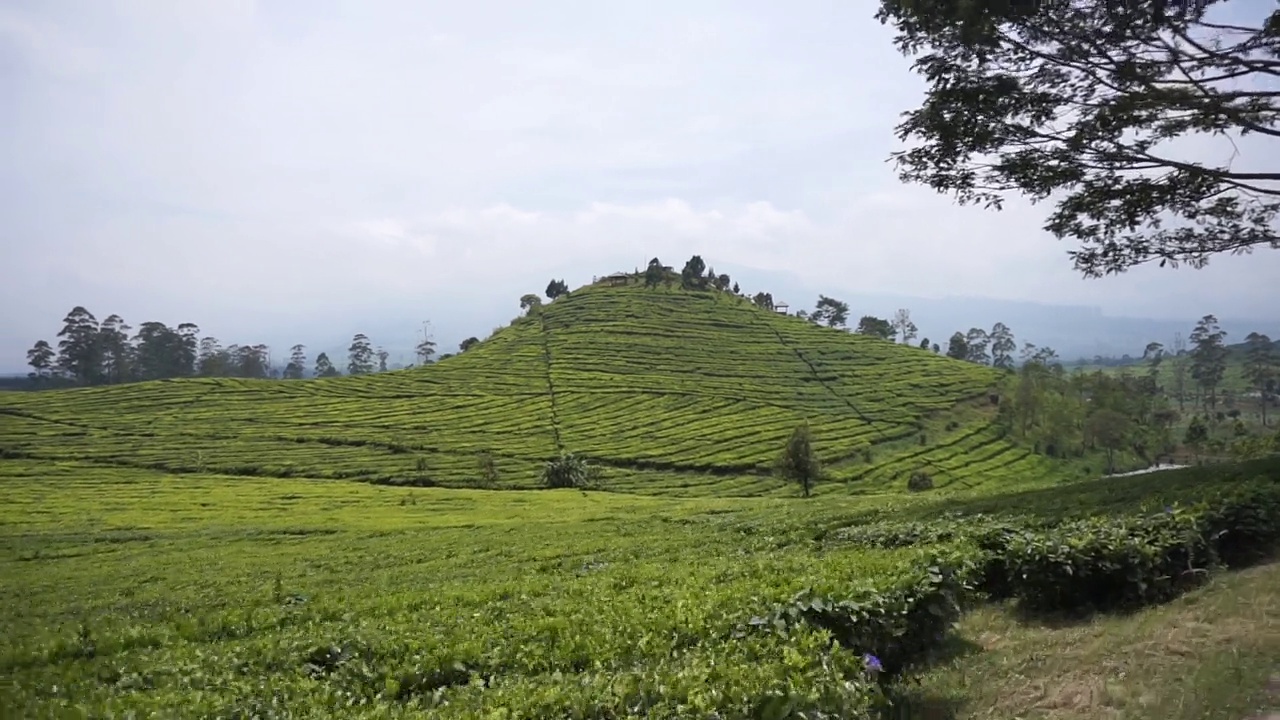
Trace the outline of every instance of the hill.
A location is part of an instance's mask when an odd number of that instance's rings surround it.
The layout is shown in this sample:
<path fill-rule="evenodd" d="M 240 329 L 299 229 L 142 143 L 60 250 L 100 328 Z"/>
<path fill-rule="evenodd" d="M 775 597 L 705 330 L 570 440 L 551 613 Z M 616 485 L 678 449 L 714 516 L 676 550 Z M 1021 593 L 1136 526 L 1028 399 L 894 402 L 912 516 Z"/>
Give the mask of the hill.
<path fill-rule="evenodd" d="M 562 452 L 582 453 L 604 468 L 611 489 L 649 493 L 753 495 L 794 492 L 769 475 L 769 467 L 797 423 L 808 420 L 830 479 L 817 492 L 899 490 L 910 472 L 926 467 L 939 485 L 1043 476 L 1054 466 L 999 437 L 987 395 L 997 378 L 994 370 L 766 311 L 730 293 L 643 288 L 635 278 L 626 287 L 587 286 L 517 320 L 466 352 L 430 366 L 373 375 L 296 381 L 191 379 L 8 395 L 0 399 L 0 447 L 11 455 L 163 470 L 285 477 L 349 478 L 396 484 L 477 485 L 480 454 L 488 454 L 498 469 L 498 487 L 534 486 L 542 463 Z"/>

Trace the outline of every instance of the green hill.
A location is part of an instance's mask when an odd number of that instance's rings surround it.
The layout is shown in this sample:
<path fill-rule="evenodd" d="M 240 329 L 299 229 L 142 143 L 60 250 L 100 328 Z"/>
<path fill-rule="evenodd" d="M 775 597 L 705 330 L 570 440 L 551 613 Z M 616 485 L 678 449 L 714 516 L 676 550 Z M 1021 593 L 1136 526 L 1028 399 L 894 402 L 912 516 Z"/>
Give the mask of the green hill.
<path fill-rule="evenodd" d="M 910 472 L 927 468 L 938 485 L 1045 476 L 1052 464 L 998 437 L 988 396 L 996 371 L 913 348 L 826 328 L 762 309 L 730 293 L 643 288 L 635 279 L 625 287 L 587 286 L 519 319 L 467 352 L 427 367 L 370 375 L 300 381 L 192 379 L 9 395 L 0 400 L 0 449 L 13 456 L 163 470 L 285 477 L 350 478 L 382 483 L 469 486 L 479 483 L 479 453 L 490 453 L 498 470 L 498 487 L 533 487 L 543 462 L 562 452 L 580 453 L 602 467 L 611 490 L 641 493 L 751 495 L 794 493 L 769 474 L 769 468 L 796 424 L 807 419 L 830 478 L 817 492 L 879 492 L 902 489 Z"/>

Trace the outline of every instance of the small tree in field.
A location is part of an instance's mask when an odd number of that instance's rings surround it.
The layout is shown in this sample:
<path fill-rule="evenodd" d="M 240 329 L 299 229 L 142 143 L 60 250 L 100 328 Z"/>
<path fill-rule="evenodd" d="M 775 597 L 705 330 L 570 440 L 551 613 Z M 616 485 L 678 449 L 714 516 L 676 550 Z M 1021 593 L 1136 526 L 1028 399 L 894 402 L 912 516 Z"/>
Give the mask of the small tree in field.
<path fill-rule="evenodd" d="M 567 453 L 545 464 L 543 474 L 543 483 L 550 488 L 584 488 L 597 484 L 599 477 L 598 469 L 588 464 L 585 458 L 571 453 Z"/>
<path fill-rule="evenodd" d="M 779 473 L 785 480 L 799 484 L 806 498 L 810 496 L 812 487 L 819 477 L 821 469 L 819 462 L 812 448 L 812 436 L 808 425 L 805 421 L 795 428 L 778 462 L 777 469 Z"/>

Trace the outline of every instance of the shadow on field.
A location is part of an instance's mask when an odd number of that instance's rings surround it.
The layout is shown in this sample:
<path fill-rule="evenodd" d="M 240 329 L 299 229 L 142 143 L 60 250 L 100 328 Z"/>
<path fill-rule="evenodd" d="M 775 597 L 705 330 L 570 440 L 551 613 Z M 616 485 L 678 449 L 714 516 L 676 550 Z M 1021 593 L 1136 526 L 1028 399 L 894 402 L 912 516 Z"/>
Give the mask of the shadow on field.
<path fill-rule="evenodd" d="M 892 706 L 882 711 L 880 717 L 884 720 L 953 720 L 959 716 L 959 712 L 963 705 L 963 701 L 957 698 L 944 696 L 918 688 L 905 688 L 896 691 L 891 699 Z"/>

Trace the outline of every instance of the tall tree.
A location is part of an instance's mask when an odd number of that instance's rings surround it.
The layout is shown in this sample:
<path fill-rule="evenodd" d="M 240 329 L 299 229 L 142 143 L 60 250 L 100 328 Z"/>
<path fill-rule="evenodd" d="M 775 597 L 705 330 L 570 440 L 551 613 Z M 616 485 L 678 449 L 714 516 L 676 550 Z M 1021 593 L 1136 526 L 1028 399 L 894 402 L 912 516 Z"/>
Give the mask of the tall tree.
<path fill-rule="evenodd" d="M 895 332 L 892 323 L 888 320 L 867 315 L 861 317 L 857 326 L 855 333 L 869 336 L 891 341 L 895 337 Z"/>
<path fill-rule="evenodd" d="M 548 299 L 553 301 L 558 297 L 569 294 L 569 289 L 564 280 L 560 280 L 552 279 L 545 290 L 545 294 Z"/>
<path fill-rule="evenodd" d="M 992 366 L 1003 369 L 1012 369 L 1014 365 L 1013 354 L 1016 348 L 1016 343 L 1011 329 L 1002 322 L 997 322 L 992 328 L 989 337 L 992 362 Z"/>
<path fill-rule="evenodd" d="M 415 353 L 420 363 L 424 365 L 430 363 L 432 357 L 436 352 L 436 344 L 432 338 L 428 336 L 423 338 L 415 347 Z"/>
<path fill-rule="evenodd" d="M 1086 430 L 1096 444 L 1107 450 L 1108 472 L 1115 472 L 1114 452 L 1122 449 L 1126 446 L 1131 428 L 1130 418 L 1121 412 L 1108 408 L 1100 408 L 1089 415 L 1086 421 Z"/>
<path fill-rule="evenodd" d="M 199 327 L 192 323 L 182 323 L 176 328 L 179 341 L 176 351 L 176 376 L 187 377 L 194 376 L 197 371 L 199 352 Z"/>
<path fill-rule="evenodd" d="M 665 269 L 659 258 L 655 257 L 650 260 L 648 264 L 644 275 L 645 285 L 646 288 L 656 288 L 666 279 L 667 274 Z"/>
<path fill-rule="evenodd" d="M 88 384 L 96 381 L 101 373 L 101 350 L 99 342 L 99 325 L 94 315 L 82 306 L 75 306 L 63 320 L 64 325 L 57 335 L 60 339 L 57 365 L 60 370 L 78 382 Z"/>
<path fill-rule="evenodd" d="M 959 360 L 967 360 L 969 356 L 969 347 L 965 335 L 957 331 L 950 338 L 946 355 L 951 358 Z"/>
<path fill-rule="evenodd" d="M 101 355 L 103 378 L 107 383 L 117 383 L 126 381 L 131 375 L 133 349 L 127 332 L 131 329 L 119 315 L 113 314 L 103 320 L 99 328 L 98 339 Z"/>
<path fill-rule="evenodd" d="M 375 353 L 378 361 L 378 372 L 386 372 L 388 369 L 388 364 L 389 352 L 382 347 L 378 347 Z"/>
<path fill-rule="evenodd" d="M 930 342 L 929 338 L 925 337 L 921 341 L 919 345 L 920 349 L 925 350 L 929 350 L 930 346 Z"/>
<path fill-rule="evenodd" d="M 141 380 L 151 380 L 178 376 L 182 359 L 182 339 L 177 332 L 163 323 L 155 321 L 143 322 L 135 336 L 137 375 Z"/>
<path fill-rule="evenodd" d="M 268 378 L 270 371 L 268 356 L 269 350 L 263 343 L 251 346 L 237 346 L 234 355 L 234 360 L 237 376 L 247 378 Z"/>
<path fill-rule="evenodd" d="M 1017 191 L 1035 201 L 1056 198 L 1057 206 L 1044 228 L 1059 238 L 1073 238 L 1081 247 L 1069 253 L 1077 270 L 1090 277 L 1119 272 L 1149 261 L 1202 267 L 1213 254 L 1280 245 L 1276 220 L 1280 210 L 1280 175 L 1273 168 L 1235 169 L 1234 153 L 1215 166 L 1187 156 L 1167 140 L 1191 138 L 1201 133 L 1277 138 L 1280 97 L 1269 85 L 1279 73 L 1276 39 L 1280 10 L 1234 3 L 1230 22 L 1206 20 L 1205 13 L 1219 2 L 972 2 L 965 0 L 881 0 L 878 18 L 897 28 L 896 47 L 905 55 L 918 55 L 913 67 L 929 82 L 923 105 L 907 114 L 896 133 L 913 148 L 894 154 L 902 179 L 954 194 L 960 202 L 999 208 L 1005 193 Z"/>
<path fill-rule="evenodd" d="M 353 338 L 352 342 L 348 349 L 348 375 L 358 375 L 371 373 L 374 369 L 373 356 L 373 350 L 369 340 L 363 333 L 357 333 Z"/>
<path fill-rule="evenodd" d="M 222 346 L 216 338 L 210 337 L 205 337 L 199 343 L 198 375 L 206 377 L 218 377 L 232 375 L 233 359 L 230 352 Z"/>
<path fill-rule="evenodd" d="M 1225 375 L 1227 355 L 1227 351 L 1224 344 L 1226 333 L 1222 331 L 1215 316 L 1206 314 L 1197 324 L 1189 338 L 1193 346 L 1191 353 L 1192 366 L 1191 375 L 1201 390 L 1206 409 L 1215 409 L 1217 404 L 1217 391 Z"/>
<path fill-rule="evenodd" d="M 687 290 L 694 289 L 706 289 L 706 279 L 704 275 L 706 269 L 706 265 L 700 255 L 693 255 L 686 263 L 681 272 L 681 278 L 682 288 Z"/>
<path fill-rule="evenodd" d="M 849 307 L 847 303 L 820 294 L 815 309 L 810 316 L 815 322 L 824 323 L 829 327 L 842 327 L 846 325 L 849 313 Z"/>
<path fill-rule="evenodd" d="M 1280 373 L 1280 361 L 1276 356 L 1271 339 L 1265 334 L 1253 332 L 1246 337 L 1246 346 L 1244 372 L 1246 377 L 1258 391 L 1263 425 L 1267 427 L 1268 386 Z"/>
<path fill-rule="evenodd" d="M 306 357 L 305 350 L 305 346 L 301 344 L 296 344 L 290 348 L 290 359 L 284 370 L 284 379 L 302 379 L 305 374 Z"/>
<path fill-rule="evenodd" d="M 27 353 L 27 363 L 34 369 L 30 376 L 37 381 L 48 379 L 53 371 L 56 354 L 48 342 L 44 340 L 38 340 Z"/>
<path fill-rule="evenodd" d="M 338 376 L 342 373 L 333 364 L 325 352 L 321 352 L 316 356 L 314 372 L 316 377 L 333 377 Z"/>
<path fill-rule="evenodd" d="M 793 431 L 777 463 L 777 470 L 785 480 L 797 483 L 801 487 L 804 497 L 809 497 L 813 486 L 819 478 L 821 470 L 819 461 L 812 447 L 812 436 L 807 421 L 797 426 Z"/>
<path fill-rule="evenodd" d="M 918 329 L 911 319 L 909 309 L 898 309 L 893 317 L 892 324 L 898 335 L 901 339 L 902 344 L 907 344 L 917 336 Z"/>
<path fill-rule="evenodd" d="M 971 328 L 968 332 L 965 337 L 968 353 L 966 359 L 971 362 L 984 365 L 990 364 L 991 359 L 988 350 L 990 342 L 990 338 L 987 332 L 980 328 Z"/>
<path fill-rule="evenodd" d="M 1186 384 L 1188 373 L 1188 359 L 1185 341 L 1180 333 L 1175 333 L 1172 356 L 1172 368 L 1179 407 L 1179 412 L 1185 412 Z"/>

